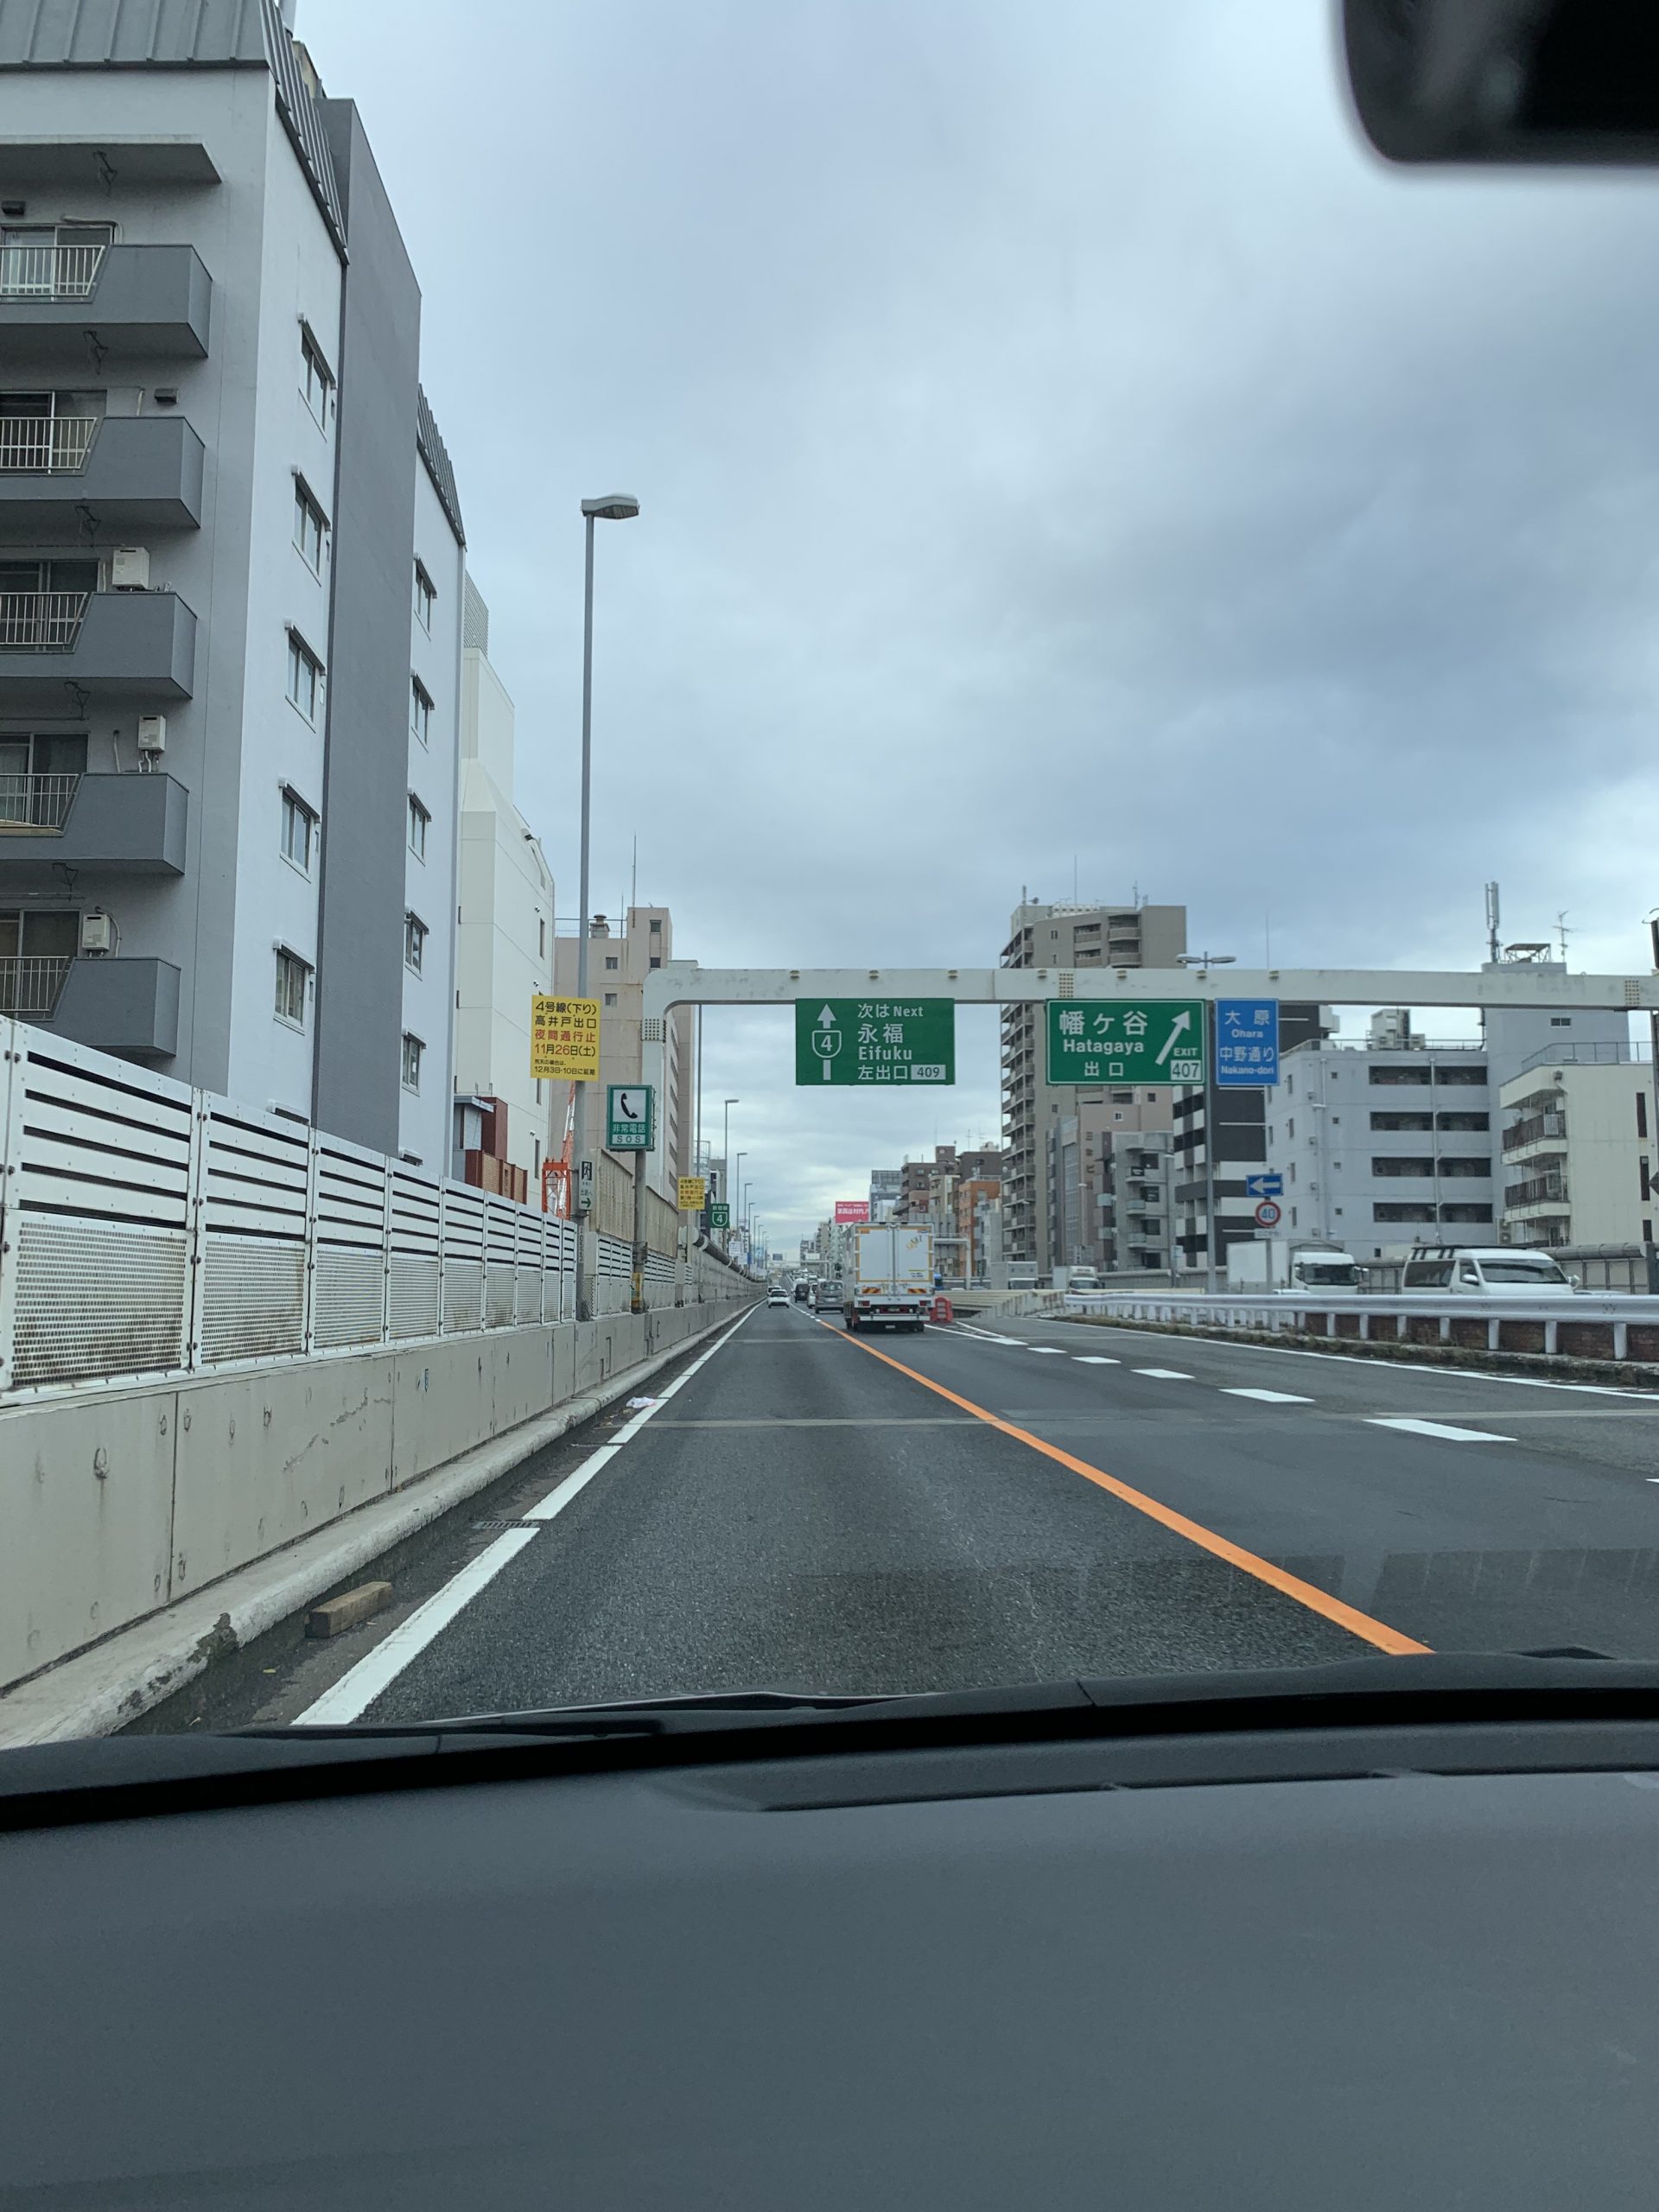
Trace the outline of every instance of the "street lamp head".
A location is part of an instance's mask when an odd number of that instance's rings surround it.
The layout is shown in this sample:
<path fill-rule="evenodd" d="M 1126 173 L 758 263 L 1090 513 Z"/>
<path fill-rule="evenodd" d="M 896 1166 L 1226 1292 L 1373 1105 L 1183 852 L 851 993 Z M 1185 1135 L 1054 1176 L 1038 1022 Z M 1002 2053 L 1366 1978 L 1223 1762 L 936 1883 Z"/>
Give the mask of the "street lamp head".
<path fill-rule="evenodd" d="M 639 502 L 634 496 L 620 493 L 584 499 L 580 504 L 584 517 L 610 519 L 626 519 L 636 518 L 639 512 Z"/>

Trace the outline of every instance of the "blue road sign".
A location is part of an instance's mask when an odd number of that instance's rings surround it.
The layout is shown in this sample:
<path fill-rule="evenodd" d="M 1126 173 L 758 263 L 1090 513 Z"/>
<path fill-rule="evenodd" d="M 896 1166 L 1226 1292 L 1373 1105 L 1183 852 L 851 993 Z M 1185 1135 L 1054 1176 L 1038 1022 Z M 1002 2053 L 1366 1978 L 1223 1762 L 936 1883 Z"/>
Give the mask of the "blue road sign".
<path fill-rule="evenodd" d="M 1279 1198 L 1283 1193 L 1283 1175 L 1276 1170 L 1248 1174 L 1245 1178 L 1245 1192 L 1247 1196 L 1253 1198 Z"/>
<path fill-rule="evenodd" d="M 1217 999 L 1215 1010 L 1217 1049 L 1214 1080 L 1218 1087 L 1254 1087 L 1275 1085 L 1279 1080 L 1279 1003 L 1275 1001 L 1254 999 Z"/>

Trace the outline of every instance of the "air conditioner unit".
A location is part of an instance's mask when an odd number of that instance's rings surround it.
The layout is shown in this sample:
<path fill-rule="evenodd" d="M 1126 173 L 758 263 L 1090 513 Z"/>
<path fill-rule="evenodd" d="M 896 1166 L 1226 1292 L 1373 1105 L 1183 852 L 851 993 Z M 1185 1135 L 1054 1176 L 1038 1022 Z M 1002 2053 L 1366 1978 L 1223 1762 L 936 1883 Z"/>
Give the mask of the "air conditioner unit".
<path fill-rule="evenodd" d="M 84 956 L 108 955 L 113 952 L 115 943 L 115 929 L 112 918 L 105 913 L 96 910 L 82 914 L 79 931 L 79 951 Z"/>
<path fill-rule="evenodd" d="M 112 550 L 110 558 L 110 585 L 113 591 L 146 591 L 149 584 L 149 551 L 144 547 L 119 547 Z"/>
<path fill-rule="evenodd" d="M 165 715 L 141 715 L 137 724 L 137 748 L 142 754 L 160 755 L 166 750 L 167 722 Z"/>

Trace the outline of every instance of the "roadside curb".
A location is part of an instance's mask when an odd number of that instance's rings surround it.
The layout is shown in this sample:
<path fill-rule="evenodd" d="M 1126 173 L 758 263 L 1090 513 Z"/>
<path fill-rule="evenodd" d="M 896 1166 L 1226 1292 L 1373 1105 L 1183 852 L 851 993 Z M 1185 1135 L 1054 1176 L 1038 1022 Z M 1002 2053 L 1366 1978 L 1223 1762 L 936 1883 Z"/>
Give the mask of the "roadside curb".
<path fill-rule="evenodd" d="M 0 1695 L 0 1749 L 111 1734 L 179 1691 L 211 1665 L 298 1612 L 353 1573 L 416 1535 L 565 1434 L 636 1390 L 640 1384 L 734 1323 L 747 1306 L 721 1316 L 671 1347 L 610 1377 L 600 1388 L 480 1445 L 398 1491 L 365 1504 L 349 1515 L 106 1638 Z"/>
<path fill-rule="evenodd" d="M 1636 1363 L 1530 1353 L 1483 1351 L 1478 1348 L 1382 1339 L 1314 1335 L 1304 1331 L 1255 1331 L 1103 1314 L 1064 1313 L 1049 1317 L 1091 1326 L 1131 1330 L 1212 1341 L 1313 1351 L 1476 1372 L 1520 1375 L 1547 1380 L 1604 1382 L 1659 1393 L 1659 1367 Z"/>

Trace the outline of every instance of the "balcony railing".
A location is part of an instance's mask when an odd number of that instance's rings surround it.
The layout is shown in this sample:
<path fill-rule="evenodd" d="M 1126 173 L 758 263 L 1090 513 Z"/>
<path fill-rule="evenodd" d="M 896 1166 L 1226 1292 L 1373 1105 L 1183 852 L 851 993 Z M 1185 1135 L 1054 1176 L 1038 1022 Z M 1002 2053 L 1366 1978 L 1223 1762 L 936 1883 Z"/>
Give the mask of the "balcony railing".
<path fill-rule="evenodd" d="M 1567 1133 L 1565 1113 L 1546 1110 L 1515 1123 L 1503 1132 L 1502 1148 L 1507 1153 L 1546 1138 L 1564 1138 Z"/>
<path fill-rule="evenodd" d="M 80 779 L 77 773 L 39 773 L 0 771 L 0 832 L 22 827 L 54 831 L 61 830 Z"/>
<path fill-rule="evenodd" d="M 1568 1201 L 1568 1190 L 1565 1178 L 1559 1176 L 1547 1176 L 1505 1186 L 1504 1205 L 1506 1210 L 1547 1203 L 1566 1205 Z"/>
<path fill-rule="evenodd" d="M 87 592 L 0 592 L 0 650 L 70 651 L 75 646 L 90 595 Z"/>
<path fill-rule="evenodd" d="M 0 957 L 0 1014 L 23 1020 L 48 1016 L 53 1013 L 71 963 L 68 957 Z"/>
<path fill-rule="evenodd" d="M 0 418 L 0 471 L 39 474 L 72 474 L 83 470 L 101 418 L 94 416 L 32 416 Z"/>
<path fill-rule="evenodd" d="M 47 245 L 43 242 L 0 245 L 0 298 L 85 299 L 92 293 L 105 248 L 104 244 Z"/>

